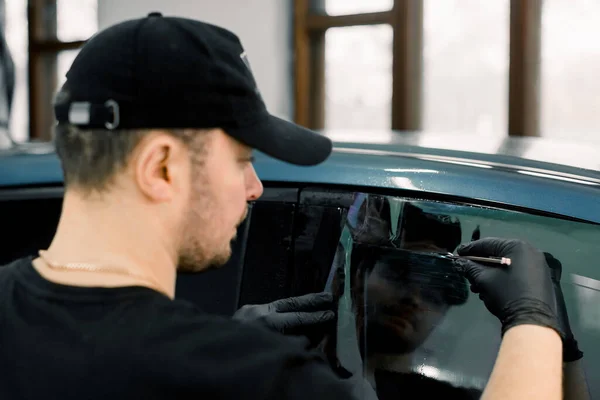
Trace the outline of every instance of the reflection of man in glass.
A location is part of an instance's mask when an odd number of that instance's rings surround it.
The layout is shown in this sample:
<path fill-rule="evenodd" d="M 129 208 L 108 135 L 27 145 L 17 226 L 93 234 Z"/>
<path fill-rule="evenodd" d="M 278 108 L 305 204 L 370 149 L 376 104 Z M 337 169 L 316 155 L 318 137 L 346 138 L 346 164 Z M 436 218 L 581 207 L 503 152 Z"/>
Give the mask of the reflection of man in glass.
<path fill-rule="evenodd" d="M 469 294 L 466 280 L 454 270 L 452 261 L 429 254 L 452 252 L 461 241 L 461 227 L 459 221 L 450 217 L 425 212 L 420 208 L 408 203 L 403 203 L 397 228 L 391 229 L 391 222 L 396 218 L 384 198 L 371 198 L 363 203 L 357 217 L 359 222 L 353 232 L 354 243 L 350 273 L 351 293 L 357 320 L 357 334 L 367 377 L 376 388 L 380 399 L 406 397 L 408 390 L 416 390 L 415 395 L 424 398 L 434 397 L 467 399 L 478 398 L 480 392 L 458 388 L 413 372 L 413 355 L 439 324 L 450 307 L 465 303 Z"/>
<path fill-rule="evenodd" d="M 366 348 L 367 354 L 408 354 L 420 347 L 441 320 L 451 306 L 465 303 L 468 295 L 467 283 L 454 269 L 451 260 L 418 254 L 430 252 L 445 253 L 453 250 L 460 243 L 461 235 L 460 223 L 447 218 L 425 213 L 416 207 L 406 203 L 403 212 L 403 222 L 400 228 L 400 245 L 403 250 L 410 250 L 416 252 L 394 251 L 361 251 L 357 248 L 358 263 L 354 277 L 354 295 L 359 301 L 355 303 L 362 312 L 367 321 Z"/>

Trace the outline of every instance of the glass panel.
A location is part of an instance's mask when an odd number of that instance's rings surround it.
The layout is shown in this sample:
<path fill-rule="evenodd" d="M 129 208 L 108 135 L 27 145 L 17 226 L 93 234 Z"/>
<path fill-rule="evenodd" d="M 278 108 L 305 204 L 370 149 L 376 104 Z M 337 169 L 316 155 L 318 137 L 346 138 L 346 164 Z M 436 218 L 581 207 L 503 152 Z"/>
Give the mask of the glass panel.
<path fill-rule="evenodd" d="M 325 0 L 325 10 L 328 15 L 341 15 L 365 13 L 374 12 L 387 11 L 393 8 L 393 0 Z"/>
<path fill-rule="evenodd" d="M 28 27 L 27 12 L 27 2 L 22 0 L 5 0 L 6 40 L 14 63 L 15 71 L 15 87 L 13 95 L 12 107 L 10 119 L 10 128 L 11 136 L 17 141 L 24 141 L 28 139 L 29 133 L 28 83 L 28 38 L 27 31 Z"/>
<path fill-rule="evenodd" d="M 391 129 L 392 63 L 392 43 L 393 31 L 390 25 L 377 25 L 375 26 L 365 26 L 334 28 L 327 30 L 325 37 L 325 127 L 329 129 L 349 128 L 354 129 L 370 128 L 375 129 Z"/>
<path fill-rule="evenodd" d="M 292 250 L 291 245 L 294 232 L 294 217 L 296 208 L 293 202 L 259 201 L 252 205 L 250 220 L 250 226 L 246 246 L 239 305 L 250 304 L 261 304 L 270 302 L 287 296 L 287 290 L 291 272 Z"/>
<path fill-rule="evenodd" d="M 70 68 L 72 64 L 80 50 L 76 49 L 74 50 L 69 50 L 63 51 L 58 54 L 57 61 L 57 86 L 56 90 L 59 90 L 66 80 L 66 74 Z"/>
<path fill-rule="evenodd" d="M 541 136 L 562 137 L 572 140 L 600 140 L 600 111 L 599 104 L 600 82 L 597 76 L 600 65 L 600 27 L 598 23 L 600 14 L 600 2 L 592 0 L 544 0 L 542 16 L 541 109 Z"/>
<path fill-rule="evenodd" d="M 57 5 L 57 36 L 59 41 L 69 41 L 86 40 L 98 31 L 97 6 L 97 0 L 58 0 Z"/>
<path fill-rule="evenodd" d="M 354 203 L 347 209 L 346 221 L 337 245 L 337 251 L 324 289 L 333 292 L 338 302 L 337 332 L 325 341 L 323 348 L 329 360 L 338 365 L 341 373 L 364 371 L 366 378 L 375 386 L 381 400 L 399 398 L 410 389 L 417 389 L 421 398 L 478 398 L 489 379 L 501 341 L 499 320 L 491 315 L 478 297 L 470 292 L 468 282 L 455 269 L 451 260 L 443 257 L 440 253 L 454 252 L 458 244 L 485 237 L 502 237 L 526 240 L 543 251 L 550 252 L 563 265 L 560 283 L 573 332 L 584 355 L 583 364 L 592 397 L 600 394 L 600 334 L 599 312 L 600 308 L 600 271 L 595 266 L 595 254 L 600 235 L 600 226 L 496 209 L 359 193 L 354 193 Z"/>
<path fill-rule="evenodd" d="M 509 15 L 510 5 L 508 0 L 502 0 L 483 2 L 479 0 L 424 0 L 424 83 L 423 124 L 424 130 L 445 132 L 454 131 L 481 136 L 506 136 L 507 128 L 508 75 L 509 57 Z"/>

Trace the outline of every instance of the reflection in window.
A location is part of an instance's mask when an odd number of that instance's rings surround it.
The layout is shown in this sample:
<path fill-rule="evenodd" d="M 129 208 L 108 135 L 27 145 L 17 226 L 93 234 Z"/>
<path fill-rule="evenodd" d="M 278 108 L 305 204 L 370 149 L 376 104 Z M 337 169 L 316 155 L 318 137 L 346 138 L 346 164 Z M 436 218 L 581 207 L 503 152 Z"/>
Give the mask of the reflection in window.
<path fill-rule="evenodd" d="M 393 31 L 390 25 L 376 25 L 338 28 L 332 28 L 327 31 L 325 37 L 325 92 L 326 96 L 325 113 L 325 127 L 329 129 L 349 128 L 354 129 L 370 128 L 379 129 L 391 129 L 392 66 L 392 43 Z"/>
<path fill-rule="evenodd" d="M 563 277 L 560 283 L 574 334 L 584 355 L 583 360 L 591 394 L 600 392 L 600 350 L 595 344 L 600 338 L 596 310 L 600 309 L 600 299 L 592 286 L 600 286 L 600 273 L 593 262 L 600 233 L 597 226 L 503 210 L 428 201 L 417 201 L 395 197 L 355 193 L 353 203 L 348 209 L 346 222 L 340 238 L 326 288 L 334 294 L 339 303 L 337 333 L 324 344 L 325 353 L 341 374 L 364 372 L 366 377 L 375 387 L 381 400 L 400 398 L 413 389 L 423 398 L 479 398 L 491 373 L 500 344 L 500 323 L 486 308 L 477 296 L 471 295 L 468 283 L 456 269 L 447 254 L 454 251 L 459 244 L 483 237 L 502 237 L 526 240 L 544 251 L 549 251 L 562 263 Z"/>
<path fill-rule="evenodd" d="M 445 368 L 436 358 L 441 349 L 419 351 L 433 332 L 439 327 L 451 308 L 463 305 L 469 297 L 467 281 L 455 270 L 453 260 L 440 256 L 453 251 L 461 241 L 461 225 L 459 220 L 450 215 L 439 215 L 428 212 L 420 207 L 392 198 L 358 195 L 348 214 L 348 227 L 352 242 L 342 243 L 340 253 L 351 253 L 350 264 L 340 263 L 336 268 L 343 268 L 344 283 L 348 280 L 350 284 L 341 289 L 340 280 L 332 282 L 332 292 L 337 296 L 349 297 L 355 319 L 356 336 L 366 376 L 376 388 L 380 399 L 398 398 L 409 389 L 416 389 L 423 398 L 436 398 L 440 395 L 465 398 L 476 398 L 481 392 L 476 388 L 455 386 L 458 380 L 455 373 Z M 337 262 L 345 257 L 337 256 Z"/>
<path fill-rule="evenodd" d="M 390 10 L 392 8 L 394 0 L 371 0 L 367 1 L 363 0 L 325 0 L 325 10 L 328 15 L 338 15 L 353 14 L 373 12 L 384 11 Z"/>
<path fill-rule="evenodd" d="M 423 129 L 430 131 L 455 131 L 482 136 L 505 136 L 507 131 L 508 77 L 509 55 L 509 0 L 500 0 L 483 2 L 479 0 L 424 0 L 424 80 Z"/>
<path fill-rule="evenodd" d="M 600 27 L 598 23 L 600 14 L 600 2 L 593 0 L 544 0 L 542 13 L 541 108 L 541 136 L 569 138 L 571 140 L 597 140 L 600 129 L 600 108 L 599 104 L 600 82 L 597 75 L 600 67 Z"/>

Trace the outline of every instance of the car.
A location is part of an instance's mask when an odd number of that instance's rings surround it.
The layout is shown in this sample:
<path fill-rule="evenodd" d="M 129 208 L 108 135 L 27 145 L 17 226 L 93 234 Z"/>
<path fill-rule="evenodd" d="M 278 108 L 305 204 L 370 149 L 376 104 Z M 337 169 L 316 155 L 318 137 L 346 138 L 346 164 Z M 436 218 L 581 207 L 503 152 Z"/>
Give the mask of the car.
<path fill-rule="evenodd" d="M 364 362 L 378 369 L 378 355 L 410 354 L 409 370 L 422 376 L 481 392 L 489 377 L 501 340 L 499 323 L 465 285 L 465 280 L 444 267 L 458 244 L 482 237 L 502 237 L 526 240 L 559 261 L 563 271 L 560 281 L 572 328 L 584 356 L 583 362 L 592 396 L 600 396 L 600 271 L 597 265 L 600 236 L 600 150 L 592 145 L 565 143 L 543 138 L 500 138 L 469 135 L 425 133 L 324 131 L 334 142 L 333 155 L 324 163 L 311 167 L 292 166 L 258 153 L 254 165 L 265 187 L 263 196 L 251 204 L 248 218 L 239 228 L 238 238 L 233 244 L 233 257 L 224 267 L 201 274 L 179 274 L 176 296 L 195 303 L 208 312 L 228 316 L 244 304 L 263 303 L 286 297 L 327 290 L 334 292 L 338 305 L 338 322 L 323 347 L 348 371 Z M 0 265 L 20 256 L 33 254 L 49 245 L 59 219 L 63 193 L 63 178 L 58 160 L 51 143 L 12 144 L 0 151 L 0 214 L 4 233 L 0 256 Z M 400 368 L 394 360 L 389 368 Z"/>

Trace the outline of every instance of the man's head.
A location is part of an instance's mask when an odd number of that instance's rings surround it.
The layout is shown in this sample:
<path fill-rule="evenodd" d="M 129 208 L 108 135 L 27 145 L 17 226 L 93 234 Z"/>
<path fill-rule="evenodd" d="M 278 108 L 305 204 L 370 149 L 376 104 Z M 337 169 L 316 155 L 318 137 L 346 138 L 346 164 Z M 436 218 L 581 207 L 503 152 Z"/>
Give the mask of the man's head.
<path fill-rule="evenodd" d="M 247 202 L 255 200 L 262 194 L 262 186 L 252 166 L 252 152 L 254 148 L 281 160 L 300 165 L 313 165 L 322 162 L 331 152 L 331 142 L 322 136 L 272 116 L 267 111 L 252 75 L 246 55 L 237 37 L 225 29 L 189 19 L 165 17 L 153 12 L 146 18 L 123 22 L 98 33 L 83 47 L 68 73 L 65 85 L 56 96 L 55 111 L 58 122 L 55 138 L 57 150 L 63 168 L 67 193 L 90 203 L 98 200 L 122 205 L 122 213 L 132 207 L 168 235 L 175 246 L 180 269 L 197 270 L 224 263 L 231 255 L 230 243 L 247 212 Z"/>

